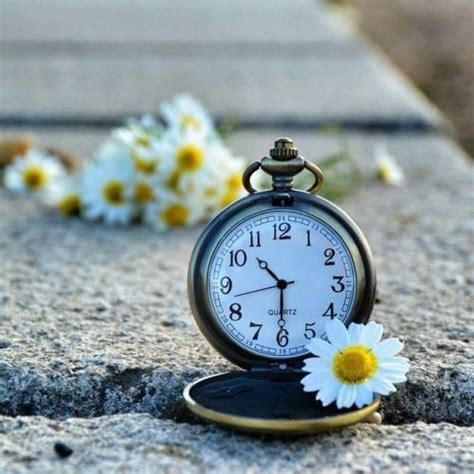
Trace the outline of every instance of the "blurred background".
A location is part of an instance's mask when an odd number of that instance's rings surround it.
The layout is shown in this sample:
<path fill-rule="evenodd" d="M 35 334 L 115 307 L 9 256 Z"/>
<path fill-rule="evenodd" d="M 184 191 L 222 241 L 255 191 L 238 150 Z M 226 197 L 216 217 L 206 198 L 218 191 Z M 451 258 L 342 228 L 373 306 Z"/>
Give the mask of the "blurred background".
<path fill-rule="evenodd" d="M 459 140 L 470 156 L 474 154 L 474 2 L 470 0 L 334 0 L 333 5 L 343 7 L 365 33 L 379 45 L 401 69 L 445 114 L 454 126 Z"/>
<path fill-rule="evenodd" d="M 128 114 L 154 111 L 159 102 L 178 92 L 191 92 L 217 115 L 249 122 L 270 123 L 269 114 L 285 123 L 286 118 L 295 123 L 310 116 L 319 118 L 314 123 L 352 120 L 351 110 L 335 105 L 333 99 L 364 107 L 369 92 L 377 96 L 377 87 L 365 80 L 366 90 L 358 89 L 357 77 L 362 79 L 368 70 L 339 66 L 355 53 L 354 44 L 346 45 L 344 32 L 334 32 L 325 15 L 321 17 L 321 8 L 327 7 L 344 15 L 351 27 L 359 28 L 386 52 L 390 57 L 448 117 L 465 149 L 472 154 L 474 54 L 473 49 L 474 7 L 472 0 L 338 0 L 226 1 L 144 0 L 132 1 L 0 0 L 1 55 L 0 86 L 0 125 L 11 128 L 18 124 L 67 126 L 67 119 L 75 118 L 70 125 L 86 125 L 108 127 Z M 272 90 L 266 90 L 266 80 L 277 73 L 289 75 L 293 71 L 300 76 L 312 76 L 306 88 L 290 80 L 276 82 Z M 316 84 L 318 92 L 309 101 L 304 97 L 310 84 Z M 344 73 L 350 86 L 347 92 L 340 82 Z M 382 118 L 393 117 L 381 111 Z M 320 6 L 311 11 L 311 4 Z"/>

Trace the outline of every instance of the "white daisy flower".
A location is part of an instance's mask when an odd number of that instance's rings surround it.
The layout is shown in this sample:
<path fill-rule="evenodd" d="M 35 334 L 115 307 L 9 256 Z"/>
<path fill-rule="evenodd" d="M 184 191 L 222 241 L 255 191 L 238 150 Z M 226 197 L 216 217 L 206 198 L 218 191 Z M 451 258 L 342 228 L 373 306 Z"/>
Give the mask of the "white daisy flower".
<path fill-rule="evenodd" d="M 188 131 L 182 134 L 170 133 L 166 138 L 167 144 L 165 145 L 171 152 L 173 169 L 168 180 L 168 188 L 177 193 L 195 193 L 212 184 L 214 177 L 213 171 L 215 170 L 216 162 L 219 158 L 220 145 L 217 143 L 210 143 L 204 136 L 191 131 Z"/>
<path fill-rule="evenodd" d="M 50 205 L 54 206 L 60 213 L 66 216 L 70 216 L 78 214 L 81 209 L 81 202 L 79 184 L 77 176 L 65 176 L 58 184 L 53 193 L 50 193 L 45 202 Z"/>
<path fill-rule="evenodd" d="M 227 206 L 244 195 L 245 191 L 242 184 L 242 174 L 245 167 L 244 160 L 232 156 L 229 150 L 224 149 L 221 155 L 221 159 L 218 160 L 212 173 L 214 175 L 211 183 L 204 188 L 203 198 L 206 203 L 210 206 L 211 210 L 217 210 Z"/>
<path fill-rule="evenodd" d="M 183 94 L 173 98 L 171 102 L 163 103 L 160 108 L 161 114 L 168 126 L 173 130 L 180 132 L 184 132 L 190 130 L 205 136 L 211 136 L 215 134 L 213 122 L 210 116 L 204 107 L 190 95 Z"/>
<path fill-rule="evenodd" d="M 117 129 L 113 132 L 111 137 L 100 149 L 98 155 L 98 159 L 114 159 L 127 156 L 132 161 L 136 174 L 149 177 L 157 177 L 163 182 L 167 180 L 173 168 L 172 151 L 169 144 L 166 140 L 162 140 L 152 133 L 143 127 L 135 125 Z"/>
<path fill-rule="evenodd" d="M 166 194 L 160 193 L 156 196 L 156 200 L 150 204 L 145 209 L 144 218 L 145 222 L 157 230 L 161 231 L 174 228 L 189 227 L 199 222 L 205 214 L 205 209 L 199 200 L 187 199 L 180 198 L 171 194 Z"/>
<path fill-rule="evenodd" d="M 370 322 L 366 325 L 351 323 L 348 330 L 341 321 L 336 319 L 326 324 L 326 332 L 329 342 L 319 339 L 313 339 L 307 347 L 316 357 L 306 359 L 303 370 L 310 373 L 301 380 L 306 392 L 317 391 L 316 400 L 320 400 L 325 407 L 335 401 L 338 408 L 348 408 L 355 404 L 358 408 L 371 403 L 374 399 L 374 394 L 387 395 L 397 389 L 393 384 L 406 381 L 406 374 L 409 369 L 408 359 L 396 355 L 403 349 L 403 344 L 396 338 L 391 338 L 381 341 L 383 326 L 374 322 Z"/>
<path fill-rule="evenodd" d="M 378 146 L 375 151 L 376 167 L 376 175 L 379 180 L 386 184 L 394 186 L 399 186 L 403 185 L 405 181 L 405 177 L 402 169 L 393 156 L 390 154 L 385 146 Z"/>
<path fill-rule="evenodd" d="M 143 175 L 137 174 L 135 177 L 134 186 L 134 190 L 133 197 L 136 204 L 141 208 L 151 203 L 156 200 L 160 192 L 160 183 L 152 176 Z"/>
<path fill-rule="evenodd" d="M 92 220 L 102 217 L 106 223 L 111 224 L 117 223 L 121 224 L 128 223 L 135 213 L 135 208 L 133 200 L 134 194 L 134 176 L 132 163 L 128 160 L 116 160 L 112 161 L 95 162 L 90 164 L 84 171 L 82 175 L 80 191 L 80 199 L 83 206 L 83 213 L 86 218 Z"/>
<path fill-rule="evenodd" d="M 128 161 L 132 162 L 132 158 L 129 151 L 129 147 L 122 141 L 118 139 L 113 135 L 110 137 L 101 144 L 97 150 L 94 155 L 94 159 L 96 163 L 106 164 L 107 163 L 119 162 L 123 163 Z"/>
<path fill-rule="evenodd" d="M 30 150 L 26 155 L 18 156 L 10 165 L 5 168 L 4 181 L 5 187 L 12 191 L 20 193 L 30 192 L 44 194 L 52 192 L 59 182 L 65 175 L 65 171 L 63 167 L 57 159 L 51 155 L 37 150 Z"/>

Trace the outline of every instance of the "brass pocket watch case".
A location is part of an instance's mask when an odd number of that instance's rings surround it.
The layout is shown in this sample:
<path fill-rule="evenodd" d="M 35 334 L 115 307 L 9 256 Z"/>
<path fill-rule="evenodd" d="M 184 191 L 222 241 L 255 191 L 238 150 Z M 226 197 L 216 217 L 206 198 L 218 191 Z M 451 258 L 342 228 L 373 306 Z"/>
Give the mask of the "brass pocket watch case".
<path fill-rule="evenodd" d="M 197 242 L 191 258 L 188 275 L 188 294 L 195 321 L 210 344 L 227 359 L 245 370 L 206 377 L 188 385 L 184 392 L 184 399 L 189 409 L 198 416 L 226 427 L 244 431 L 281 434 L 299 434 L 330 430 L 362 421 L 376 411 L 379 405 L 378 399 L 364 408 L 337 409 L 335 405 L 324 407 L 315 400 L 315 393 L 305 393 L 300 382 L 305 373 L 301 369 L 305 358 L 311 356 L 305 347 L 312 337 L 325 337 L 322 326 L 327 317 L 340 319 L 347 325 L 351 322 L 364 323 L 370 318 L 375 296 L 375 268 L 368 243 L 359 228 L 345 212 L 322 197 L 313 195 L 321 186 L 324 176 L 317 166 L 301 157 L 290 139 L 284 138 L 277 140 L 269 156 L 250 165 L 243 174 L 243 184 L 250 194 L 226 208 L 207 225 Z M 251 175 L 259 168 L 272 176 L 273 190 L 256 192 L 250 181 Z M 314 184 L 306 191 L 292 190 L 293 177 L 305 169 L 314 175 Z M 239 287 L 260 282 L 260 275 L 274 285 L 235 294 Z M 268 309 L 279 296 L 280 307 L 276 311 Z M 275 274 L 285 273 L 286 281 Z M 328 255 L 326 247 L 333 249 Z M 319 283 L 324 279 L 326 287 Z"/>

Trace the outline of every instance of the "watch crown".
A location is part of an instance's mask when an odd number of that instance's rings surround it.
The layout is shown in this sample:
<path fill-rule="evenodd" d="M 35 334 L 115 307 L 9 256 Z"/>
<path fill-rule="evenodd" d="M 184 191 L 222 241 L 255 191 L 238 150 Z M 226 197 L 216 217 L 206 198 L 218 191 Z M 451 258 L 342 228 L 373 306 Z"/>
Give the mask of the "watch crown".
<path fill-rule="evenodd" d="M 294 145 L 293 141 L 290 138 L 283 137 L 276 140 L 274 144 L 274 148 L 270 149 L 270 157 L 276 160 L 285 161 L 294 158 L 298 156 L 298 149 Z"/>

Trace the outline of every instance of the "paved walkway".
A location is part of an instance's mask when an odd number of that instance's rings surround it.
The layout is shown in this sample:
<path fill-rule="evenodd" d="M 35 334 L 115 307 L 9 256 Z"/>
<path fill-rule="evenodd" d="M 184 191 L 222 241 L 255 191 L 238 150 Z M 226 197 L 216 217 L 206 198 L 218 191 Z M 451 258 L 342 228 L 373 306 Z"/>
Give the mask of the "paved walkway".
<path fill-rule="evenodd" d="M 372 245 L 378 269 L 380 299 L 373 316 L 406 342 L 406 351 L 414 366 L 407 383 L 384 403 L 385 425 L 352 427 L 337 433 L 286 441 L 232 434 L 194 419 L 181 404 L 183 385 L 199 376 L 229 369 L 231 365 L 209 348 L 192 321 L 185 290 L 186 265 L 199 229 L 160 236 L 145 228 L 112 229 L 79 221 L 66 221 L 28 200 L 0 193 L 0 414 L 0 472 L 145 472 L 300 471 L 466 472 L 473 469 L 474 369 L 469 345 L 472 341 L 472 235 L 472 165 L 445 133 L 443 119 L 387 61 L 355 35 L 346 23 L 318 3 L 302 0 L 289 2 L 215 1 L 80 1 L 0 1 L 1 54 L 0 131 L 3 135 L 29 131 L 40 137 L 41 143 L 59 145 L 86 157 L 107 134 L 105 126 L 129 113 L 154 111 L 156 103 L 184 90 L 203 100 L 218 117 L 237 117 L 242 125 L 230 139 L 231 146 L 244 155 L 259 158 L 278 135 L 290 135 L 307 157 L 320 158 L 339 146 L 331 137 L 315 133 L 316 126 L 328 122 L 346 126 L 350 150 L 363 167 L 372 165 L 374 145 L 383 142 L 402 164 L 409 180 L 403 189 L 369 185 L 342 203 L 363 229 Z M 59 460 L 51 447 L 59 440 L 75 449 L 68 460 Z"/>

